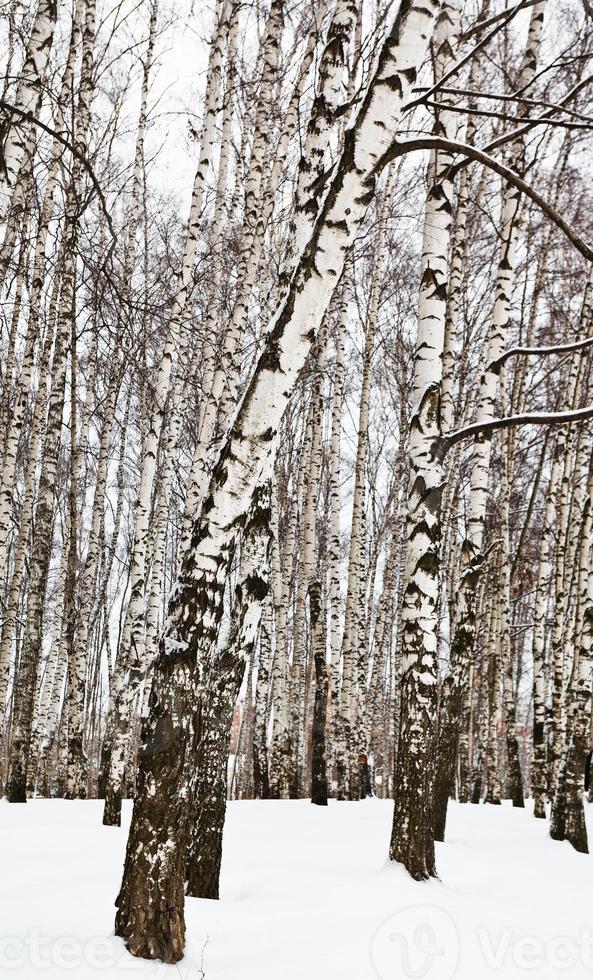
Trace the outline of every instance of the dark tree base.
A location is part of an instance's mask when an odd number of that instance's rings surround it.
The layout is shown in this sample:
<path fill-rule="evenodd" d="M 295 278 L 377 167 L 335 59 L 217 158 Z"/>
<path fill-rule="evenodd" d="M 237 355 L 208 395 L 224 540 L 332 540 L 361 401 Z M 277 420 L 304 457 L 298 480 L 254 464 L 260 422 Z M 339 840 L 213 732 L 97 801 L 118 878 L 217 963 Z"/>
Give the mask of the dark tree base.
<path fill-rule="evenodd" d="M 550 831 L 551 838 L 558 841 L 567 840 L 578 853 L 589 854 L 587 831 L 584 811 L 582 779 L 586 754 L 583 733 L 578 732 L 577 738 L 569 743 L 565 749 L 558 776 L 558 781 L 551 814 Z"/>
<path fill-rule="evenodd" d="M 321 613 L 321 594 L 319 582 L 315 582 L 309 589 L 310 606 L 314 648 L 315 690 L 312 731 L 311 796 L 311 803 L 320 806 L 328 806 L 328 789 L 325 734 L 327 714 L 328 688 L 328 677 L 325 659 L 324 630 L 319 637 L 320 627 L 324 625 Z"/>
<path fill-rule="evenodd" d="M 106 789 L 104 806 L 102 823 L 106 826 L 121 826 L 122 793 L 113 790 L 113 788 L 109 782 Z"/>
<path fill-rule="evenodd" d="M 525 804 L 524 799 L 523 784 L 517 739 L 514 736 L 507 739 L 507 754 L 510 773 L 509 783 L 510 795 L 513 807 L 520 808 L 524 808 Z"/>
<path fill-rule="evenodd" d="M 482 779 L 478 776 L 472 788 L 472 793 L 470 799 L 470 803 L 477 805 L 480 801 L 482 797 Z"/>
<path fill-rule="evenodd" d="M 136 889 L 137 894 L 135 900 L 127 894 L 124 900 L 120 894 L 115 924 L 115 934 L 121 937 L 132 955 L 148 959 L 157 959 L 170 964 L 178 962 L 183 958 L 185 937 L 183 892 L 181 887 L 181 898 L 177 895 L 179 882 L 172 882 L 172 887 L 169 891 L 162 884 L 159 890 L 159 907 L 148 912 L 145 898 L 141 888 Z"/>
<path fill-rule="evenodd" d="M 218 900 L 222 853 L 223 832 L 226 809 L 226 757 L 221 762 L 218 784 L 214 792 L 210 791 L 208 798 L 198 804 L 198 811 L 191 842 L 188 859 L 186 894 L 191 897 Z"/>
<path fill-rule="evenodd" d="M 9 803 L 27 803 L 27 795 L 26 791 L 21 791 L 17 789 L 11 791 L 7 788 L 6 794 L 6 798 Z"/>
<path fill-rule="evenodd" d="M 159 959 L 166 963 L 176 963 L 183 958 L 185 937 L 184 906 L 184 886 L 188 815 L 178 801 L 167 814 L 172 820 L 162 819 L 155 797 L 144 797 L 142 788 L 135 805 L 128 841 L 122 884 L 116 903 L 115 934 L 121 937 L 132 955 L 149 959 Z"/>
<path fill-rule="evenodd" d="M 431 835 L 422 832 L 413 834 L 407 837 L 404 833 L 396 831 L 395 826 L 392 835 L 389 854 L 390 860 L 395 861 L 402 864 L 413 879 L 418 881 L 427 880 L 433 877 L 438 877 L 435 862 L 434 846 Z"/>
<path fill-rule="evenodd" d="M 27 786 L 25 773 L 19 770 L 9 774 L 8 780 L 6 786 L 6 797 L 9 803 L 23 803 L 27 802 Z"/>

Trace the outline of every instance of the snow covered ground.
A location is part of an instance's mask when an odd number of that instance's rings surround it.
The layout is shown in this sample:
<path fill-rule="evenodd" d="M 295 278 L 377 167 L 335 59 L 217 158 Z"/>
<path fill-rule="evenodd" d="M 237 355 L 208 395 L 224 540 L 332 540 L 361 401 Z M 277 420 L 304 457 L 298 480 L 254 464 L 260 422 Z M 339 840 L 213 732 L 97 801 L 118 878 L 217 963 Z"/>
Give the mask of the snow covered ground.
<path fill-rule="evenodd" d="M 28 978 L 140 978 L 228 980 L 452 980 L 593 978 L 592 857 L 576 854 L 568 844 L 553 843 L 547 836 L 548 825 L 510 807 L 451 805 L 448 843 L 436 846 L 440 880 L 415 884 L 402 869 L 385 861 L 392 809 L 390 802 L 332 803 L 326 811 L 303 801 L 230 803 L 226 829 L 221 902 L 187 899 L 188 948 L 186 957 L 176 968 L 133 959 L 113 935 L 113 902 L 119 883 L 131 804 L 126 807 L 124 829 L 103 828 L 100 802 L 77 802 L 36 800 L 24 806 L 0 803 L 0 977 Z M 591 839 L 593 835 L 593 806 L 589 808 Z"/>

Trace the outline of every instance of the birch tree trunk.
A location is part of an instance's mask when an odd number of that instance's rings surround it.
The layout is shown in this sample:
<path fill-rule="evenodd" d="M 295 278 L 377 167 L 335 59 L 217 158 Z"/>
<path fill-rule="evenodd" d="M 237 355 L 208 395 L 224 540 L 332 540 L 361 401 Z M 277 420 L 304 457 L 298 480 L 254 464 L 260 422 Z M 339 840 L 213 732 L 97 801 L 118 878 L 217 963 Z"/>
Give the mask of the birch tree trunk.
<path fill-rule="evenodd" d="M 203 662 L 217 637 L 226 574 L 240 524 L 245 520 L 250 498 L 269 456 L 290 392 L 303 365 L 340 276 L 346 256 L 373 195 L 378 167 L 399 123 L 401 112 L 427 50 L 438 4 L 405 3 L 399 8 L 386 38 L 372 81 L 351 129 L 345 135 L 345 150 L 327 180 L 327 189 L 311 240 L 299 261 L 288 290 L 275 315 L 265 347 L 243 397 L 213 475 L 202 514 L 195 521 L 190 546 L 183 557 L 178 582 L 170 602 L 169 617 L 155 671 L 151 700 L 151 714 L 144 733 L 138 786 L 115 928 L 133 954 L 175 962 L 182 956 L 184 940 L 183 892 L 187 839 L 184 817 L 195 787 L 195 744 L 199 744 L 201 726 L 193 697 L 203 678 Z"/>
<path fill-rule="evenodd" d="M 44 77 L 53 41 L 58 5 L 56 0 L 39 0 L 13 105 L 19 112 L 14 119 L 8 111 L 0 125 L 0 221 L 4 221 L 10 208 L 16 182 L 27 151 L 29 135 L 33 124 L 28 121 L 23 121 L 22 113 L 36 114 L 41 104 Z"/>
<path fill-rule="evenodd" d="M 15 684 L 15 714 L 13 720 L 13 737 L 7 791 L 10 802 L 26 802 L 26 781 L 33 715 L 32 693 L 36 688 L 35 680 L 41 655 L 44 603 L 51 552 L 58 460 L 65 395 L 68 348 L 76 316 L 76 270 L 79 206 L 83 181 L 83 168 L 81 160 L 85 157 L 90 126 L 93 91 L 93 54 L 95 39 L 95 0 L 87 0 L 82 37 L 82 65 L 76 112 L 75 143 L 77 154 L 73 159 L 72 174 L 66 198 L 63 255 L 63 269 L 57 331 L 52 367 L 52 380 L 35 522 L 35 532 L 30 559 L 29 594 L 23 651 Z"/>
<path fill-rule="evenodd" d="M 461 573 L 455 603 L 451 649 L 451 674 L 446 683 L 441 711 L 438 774 L 439 785 L 436 796 L 435 823 L 438 839 L 444 839 L 448 798 L 452 785 L 460 724 L 463 695 L 474 654 L 475 632 L 475 598 L 483 566 L 482 554 L 492 439 L 488 432 L 476 438 L 471 462 L 467 530 L 461 550 Z M 495 290 L 495 300 L 486 353 L 487 364 L 480 377 L 477 417 L 479 423 L 490 422 L 494 417 L 498 399 L 500 367 L 498 360 L 507 348 L 512 292 L 515 279 L 520 193 L 512 184 L 506 184 L 503 191 L 501 225 L 501 242 Z M 528 37 L 519 72 L 519 86 L 521 91 L 533 81 L 543 22 L 545 0 L 538 0 L 531 9 Z M 520 140 L 513 147 L 513 167 L 522 171 L 525 148 Z"/>
<path fill-rule="evenodd" d="M 442 487 L 440 396 L 446 312 L 448 261 L 454 187 L 450 176 L 448 156 L 432 153 L 430 165 L 430 187 L 426 204 L 412 395 L 412 409 L 409 440 L 410 473 L 407 503 L 408 512 L 402 616 L 401 710 L 395 783 L 395 805 L 389 855 L 391 859 L 402 863 L 413 878 L 420 880 L 436 875 L 432 816 L 432 756 L 435 741 L 439 580 L 440 516 Z M 439 13 L 435 35 L 435 45 L 440 61 L 450 58 L 450 39 L 458 13 L 454 4 L 445 3 Z"/>
<path fill-rule="evenodd" d="M 211 666 L 212 676 L 205 699 L 206 706 L 203 719 L 199 752 L 197 807 L 189 849 L 187 894 L 195 897 L 218 898 L 220 869 L 222 856 L 222 836 L 226 806 L 227 784 L 227 765 L 233 709 L 246 668 L 251 670 L 253 653 L 257 639 L 263 606 L 269 590 L 270 497 L 270 481 L 265 479 L 254 491 L 252 506 L 243 537 L 240 581 L 236 589 L 234 623 L 228 646 L 220 658 L 213 657 Z M 248 680 L 244 711 L 251 711 L 251 686 Z"/>
<path fill-rule="evenodd" d="M 272 606 L 269 592 L 264 602 L 260 626 L 258 664 L 255 709 L 253 766 L 254 776 L 254 799 L 268 799 L 270 795 L 270 786 L 268 764 L 268 724 L 269 718 L 268 705 L 272 664 Z"/>
<path fill-rule="evenodd" d="M 593 680 L 593 567 L 591 561 L 591 536 L 593 528 L 593 516 L 591 506 L 591 493 L 593 489 L 593 482 L 590 477 L 587 496 L 582 517 L 578 584 L 581 627 L 577 641 L 578 651 L 573 664 L 570 694 L 568 735 L 561 762 L 551 815 L 550 836 L 556 840 L 568 840 L 577 851 L 588 854 L 588 844 L 583 802 L 583 786 L 582 782 L 588 748 Z"/>
<path fill-rule="evenodd" d="M 546 818 L 545 804 L 547 785 L 546 770 L 545 721 L 545 706 L 546 698 L 544 666 L 548 613 L 548 594 L 552 573 L 552 557 L 553 541 L 556 519 L 557 497 L 563 463 L 561 453 L 563 442 L 560 437 L 556 442 L 545 506 L 544 523 L 540 540 L 534 609 L 534 620 L 532 657 L 533 661 L 533 745 L 531 790 L 534 801 L 534 816 L 538 818 Z"/>
<path fill-rule="evenodd" d="M 202 214 L 215 138 L 215 126 L 219 107 L 224 54 L 232 5 L 226 1 L 220 5 L 219 17 L 211 46 L 206 88 L 204 121 L 200 143 L 200 154 L 193 187 L 189 221 L 185 239 L 184 251 L 171 310 L 167 335 L 160 362 L 155 386 L 154 399 L 143 449 L 140 483 L 136 508 L 130 576 L 130 596 L 126 613 L 114 682 L 115 686 L 107 722 L 106 739 L 109 754 L 106 799 L 102 823 L 119 826 L 121 818 L 121 804 L 132 709 L 146 672 L 145 635 L 145 621 L 146 559 L 150 528 L 151 506 L 159 443 L 175 365 L 182 342 L 183 324 L 186 307 L 191 291 L 198 243 L 203 219 Z"/>
<path fill-rule="evenodd" d="M 30 390 L 34 374 L 36 349 L 39 341 L 41 307 L 45 278 L 46 251 L 50 224 L 54 215 L 56 194 L 58 186 L 60 155 L 57 144 L 53 147 L 44 194 L 42 208 L 36 235 L 28 308 L 28 316 L 23 358 L 16 384 L 13 405 L 8 421 L 0 482 L 0 567 L 4 566 L 6 559 L 6 549 L 13 503 L 17 453 L 30 396 Z M 55 131 L 61 133 L 64 128 L 64 115 L 68 98 L 72 98 L 72 88 L 75 64 L 81 42 L 81 28 L 84 0 L 78 0 L 74 9 L 69 47 L 53 122 Z"/>

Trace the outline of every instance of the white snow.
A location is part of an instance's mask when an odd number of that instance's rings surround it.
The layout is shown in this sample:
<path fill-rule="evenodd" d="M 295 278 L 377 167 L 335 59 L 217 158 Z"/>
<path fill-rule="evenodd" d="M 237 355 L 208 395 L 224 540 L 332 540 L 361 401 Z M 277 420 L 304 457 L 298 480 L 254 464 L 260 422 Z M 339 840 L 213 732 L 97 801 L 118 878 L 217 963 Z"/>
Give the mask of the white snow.
<path fill-rule="evenodd" d="M 113 900 L 118 889 L 131 804 L 125 804 L 124 829 L 101 826 L 101 803 L 36 800 L 24 805 L 0 803 L 0 977 L 89 979 L 102 976 L 115 980 L 128 977 L 200 980 L 201 957 L 206 980 L 395 980 L 412 977 L 427 980 L 458 980 L 584 978 L 593 976 L 592 859 L 548 838 L 548 822 L 534 820 L 530 812 L 501 807 L 451 804 L 448 843 L 437 845 L 438 882 L 414 883 L 401 868 L 386 861 L 392 809 L 391 802 L 331 803 L 327 810 L 304 802 L 231 802 L 226 825 L 221 902 L 187 899 L 188 944 L 186 957 L 176 968 L 133 959 L 113 935 Z M 589 808 L 590 832 L 593 838 L 593 807 Z"/>

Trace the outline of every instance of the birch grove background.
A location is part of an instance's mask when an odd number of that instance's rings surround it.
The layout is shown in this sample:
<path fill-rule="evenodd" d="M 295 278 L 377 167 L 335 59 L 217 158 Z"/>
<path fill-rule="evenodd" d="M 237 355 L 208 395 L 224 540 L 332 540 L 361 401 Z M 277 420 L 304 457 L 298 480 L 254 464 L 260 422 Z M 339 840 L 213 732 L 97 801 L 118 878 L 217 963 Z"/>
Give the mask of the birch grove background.
<path fill-rule="evenodd" d="M 593 663 L 593 404 L 592 10 L 582 0 L 424 0 L 224 0 L 175 4 L 157 0 L 8 0 L 0 5 L 0 592 L 0 786 L 11 804 L 37 797 L 104 798 L 103 823 L 119 825 L 123 798 L 136 797 L 115 928 L 133 954 L 175 963 L 184 954 L 184 895 L 218 899 L 226 799 L 396 799 L 389 856 L 418 880 L 436 875 L 434 841 L 445 840 L 448 802 L 531 805 L 556 839 L 588 852 L 583 777 L 591 742 Z"/>

